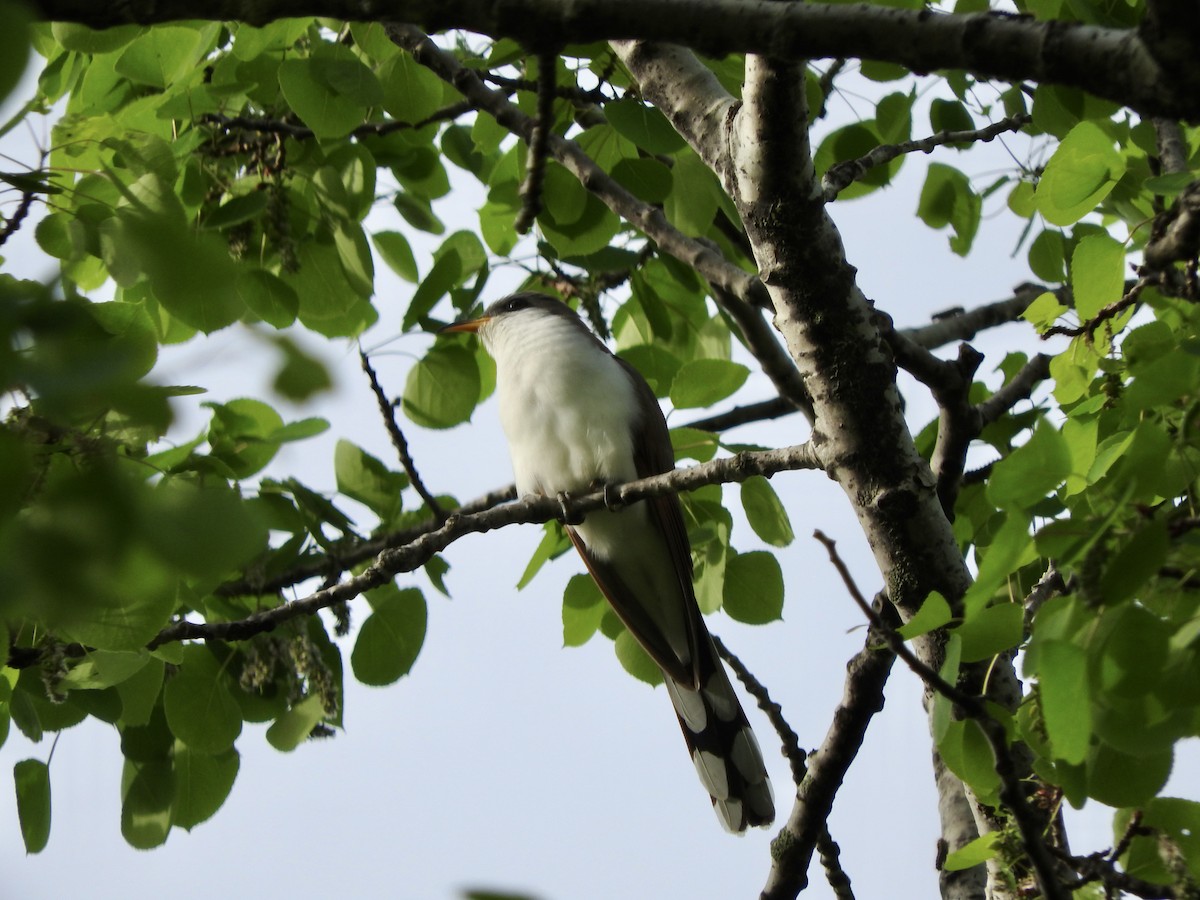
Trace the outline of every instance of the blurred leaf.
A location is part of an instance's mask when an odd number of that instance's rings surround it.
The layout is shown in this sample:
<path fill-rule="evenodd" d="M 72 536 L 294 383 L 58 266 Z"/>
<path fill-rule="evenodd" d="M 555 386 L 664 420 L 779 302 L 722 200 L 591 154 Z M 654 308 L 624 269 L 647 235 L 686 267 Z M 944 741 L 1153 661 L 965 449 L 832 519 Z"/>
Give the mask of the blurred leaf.
<path fill-rule="evenodd" d="M 1024 608 L 1018 603 L 999 603 L 973 612 L 970 617 L 955 630 L 962 642 L 962 662 L 974 662 L 987 659 L 1019 646 L 1023 636 Z"/>
<path fill-rule="evenodd" d="M 967 870 L 996 857 L 999 849 L 996 845 L 1002 836 L 1002 832 L 994 831 L 985 834 L 969 842 L 947 856 L 942 866 L 943 871 L 952 872 Z"/>
<path fill-rule="evenodd" d="M 400 53 L 388 60 L 379 70 L 379 77 L 383 90 L 383 106 L 395 120 L 414 124 L 425 120 L 440 108 L 442 97 L 442 84 L 439 78 L 425 67 L 417 63 L 406 53 Z"/>
<path fill-rule="evenodd" d="M 25 759 L 14 764 L 14 778 L 16 793 L 17 811 L 26 852 L 32 854 L 40 853 L 48 843 L 51 823 L 51 796 L 48 766 L 39 760 Z"/>

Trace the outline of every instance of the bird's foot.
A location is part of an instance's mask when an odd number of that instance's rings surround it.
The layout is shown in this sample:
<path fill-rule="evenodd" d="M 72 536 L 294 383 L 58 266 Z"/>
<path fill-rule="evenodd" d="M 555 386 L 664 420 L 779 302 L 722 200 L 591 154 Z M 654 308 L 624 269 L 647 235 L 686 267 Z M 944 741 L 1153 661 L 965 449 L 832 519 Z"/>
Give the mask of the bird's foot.
<path fill-rule="evenodd" d="M 582 523 L 584 519 L 584 515 L 573 510 L 571 506 L 571 498 L 569 494 L 563 490 L 555 494 L 562 513 L 561 520 L 566 525 L 578 525 Z"/>
<path fill-rule="evenodd" d="M 602 490 L 605 506 L 609 511 L 614 512 L 620 510 L 625 504 L 621 499 L 616 488 L 608 483 L 598 479 L 590 484 L 589 488 L 591 491 Z"/>

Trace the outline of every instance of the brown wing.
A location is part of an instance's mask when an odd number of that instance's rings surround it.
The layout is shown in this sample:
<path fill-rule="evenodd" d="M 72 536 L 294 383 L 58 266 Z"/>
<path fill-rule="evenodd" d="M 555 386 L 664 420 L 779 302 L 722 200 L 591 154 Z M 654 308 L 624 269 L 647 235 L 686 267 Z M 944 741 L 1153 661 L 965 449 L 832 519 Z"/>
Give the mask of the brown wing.
<path fill-rule="evenodd" d="M 686 605 L 686 619 L 689 625 L 688 644 L 690 651 L 691 671 L 685 675 L 662 666 L 683 684 L 700 685 L 699 661 L 705 654 L 702 648 L 708 642 L 707 633 L 695 598 L 690 544 L 679 499 L 674 493 L 650 498 L 645 502 L 652 518 L 664 535 L 680 589 L 679 599 Z M 639 372 L 625 361 L 616 356 L 617 361 L 628 374 L 637 392 L 641 418 L 635 429 L 633 445 L 636 470 L 639 478 L 671 471 L 676 467 L 668 428 L 660 407 L 651 389 Z"/>

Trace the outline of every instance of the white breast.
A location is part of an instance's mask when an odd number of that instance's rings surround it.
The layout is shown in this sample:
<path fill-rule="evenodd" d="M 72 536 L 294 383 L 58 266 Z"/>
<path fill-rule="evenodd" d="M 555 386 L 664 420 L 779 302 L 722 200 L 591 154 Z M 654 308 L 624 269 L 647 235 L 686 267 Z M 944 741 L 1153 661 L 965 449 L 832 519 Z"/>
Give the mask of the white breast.
<path fill-rule="evenodd" d="M 630 428 L 638 413 L 637 396 L 629 376 L 613 357 L 569 321 L 533 308 L 499 317 L 480 332 L 497 365 L 497 387 L 501 422 L 509 442 L 519 495 L 583 491 L 596 482 L 620 482 L 636 478 Z"/>

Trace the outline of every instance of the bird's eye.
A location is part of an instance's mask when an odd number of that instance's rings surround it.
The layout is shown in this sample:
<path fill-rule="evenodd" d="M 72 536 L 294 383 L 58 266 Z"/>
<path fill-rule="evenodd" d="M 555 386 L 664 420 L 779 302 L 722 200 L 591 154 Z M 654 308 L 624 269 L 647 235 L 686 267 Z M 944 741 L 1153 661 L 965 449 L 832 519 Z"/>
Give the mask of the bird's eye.
<path fill-rule="evenodd" d="M 530 305 L 526 299 L 518 297 L 514 297 L 508 299 L 503 305 L 503 310 L 506 312 L 512 312 L 526 308 Z"/>

